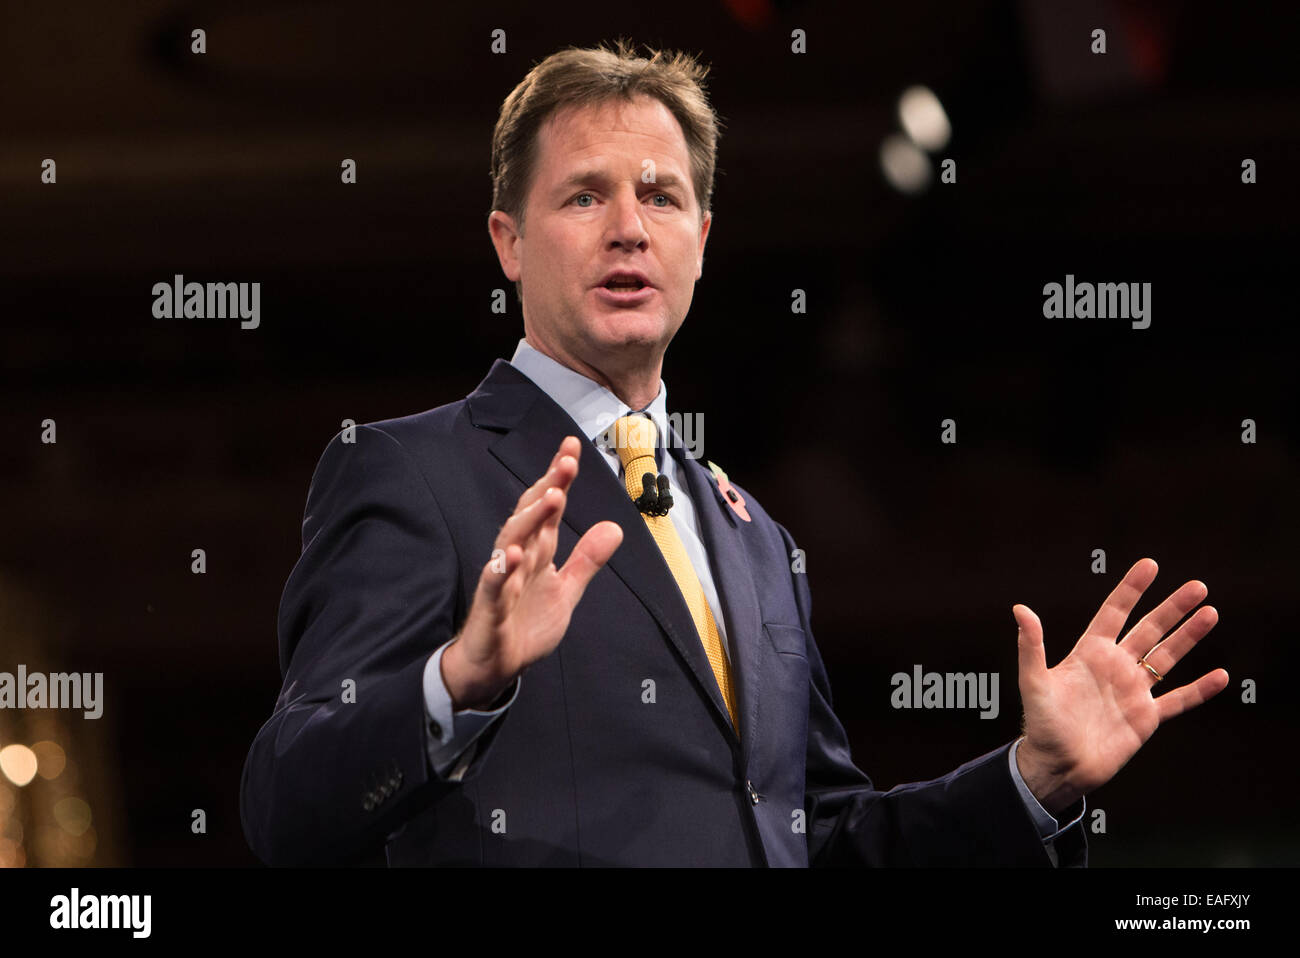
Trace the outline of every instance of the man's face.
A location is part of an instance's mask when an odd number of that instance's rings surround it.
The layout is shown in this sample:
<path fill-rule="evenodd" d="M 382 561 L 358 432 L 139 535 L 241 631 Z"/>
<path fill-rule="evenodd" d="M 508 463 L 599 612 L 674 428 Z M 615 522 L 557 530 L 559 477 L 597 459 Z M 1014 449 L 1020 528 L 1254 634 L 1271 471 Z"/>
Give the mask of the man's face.
<path fill-rule="evenodd" d="M 593 368 L 613 376 L 632 367 L 657 364 L 687 314 L 702 267 L 703 252 L 711 217 L 701 218 L 693 188 L 687 147 L 679 124 L 660 100 L 641 96 L 630 103 L 619 101 L 558 111 L 539 129 L 536 163 L 525 209 L 525 235 L 520 235 L 512 218 L 498 210 L 490 215 L 489 226 L 506 277 L 523 282 L 525 332 L 531 343 L 576 369 Z M 625 290 L 607 289 L 611 273 L 637 274 L 646 285 Z"/>

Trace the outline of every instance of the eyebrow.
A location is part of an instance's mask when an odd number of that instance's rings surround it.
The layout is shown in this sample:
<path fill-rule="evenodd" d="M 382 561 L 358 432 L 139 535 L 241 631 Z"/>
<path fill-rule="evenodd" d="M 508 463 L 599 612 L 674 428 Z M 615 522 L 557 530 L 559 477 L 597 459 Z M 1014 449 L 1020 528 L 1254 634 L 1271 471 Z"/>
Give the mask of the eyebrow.
<path fill-rule="evenodd" d="M 571 175 L 561 183 L 559 189 L 563 191 L 581 186 L 606 182 L 608 178 L 607 174 L 600 170 L 590 169 L 577 172 Z M 646 185 L 669 189 L 684 189 L 683 181 L 675 174 L 671 172 L 657 173 L 654 182 Z"/>

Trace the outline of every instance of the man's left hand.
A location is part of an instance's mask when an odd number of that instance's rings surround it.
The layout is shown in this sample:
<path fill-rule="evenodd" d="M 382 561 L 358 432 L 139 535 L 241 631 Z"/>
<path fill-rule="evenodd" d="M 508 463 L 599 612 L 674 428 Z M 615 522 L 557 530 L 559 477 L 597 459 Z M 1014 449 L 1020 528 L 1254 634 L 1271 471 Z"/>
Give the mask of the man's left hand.
<path fill-rule="evenodd" d="M 1052 670 L 1046 667 L 1042 627 L 1037 615 L 1023 604 L 1012 607 L 1019 629 L 1019 685 L 1025 716 L 1024 737 L 1015 756 L 1024 782 L 1047 811 L 1056 815 L 1111 779 L 1131 758 L 1162 723 L 1205 702 L 1228 686 L 1228 672 L 1219 668 L 1155 698 L 1152 693 L 1159 676 L 1164 677 L 1218 622 L 1218 612 L 1211 606 L 1202 607 L 1167 638 L 1163 636 L 1207 596 L 1207 586 L 1196 580 L 1184 584 L 1116 642 L 1133 608 L 1159 571 L 1154 560 L 1145 557 L 1134 565 L 1104 603 L 1070 654 Z"/>

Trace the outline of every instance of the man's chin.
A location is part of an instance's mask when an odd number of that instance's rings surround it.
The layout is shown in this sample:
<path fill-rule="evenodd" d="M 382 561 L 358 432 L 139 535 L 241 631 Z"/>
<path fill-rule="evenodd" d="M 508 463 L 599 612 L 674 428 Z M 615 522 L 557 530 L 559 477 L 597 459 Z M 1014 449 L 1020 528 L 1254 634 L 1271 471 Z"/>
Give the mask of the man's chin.
<path fill-rule="evenodd" d="M 589 328 L 593 333 L 593 337 L 602 348 L 609 350 L 624 348 L 637 348 L 652 349 L 663 345 L 665 337 L 665 325 L 661 317 L 640 313 L 634 310 L 624 310 L 619 313 L 600 316 Z"/>

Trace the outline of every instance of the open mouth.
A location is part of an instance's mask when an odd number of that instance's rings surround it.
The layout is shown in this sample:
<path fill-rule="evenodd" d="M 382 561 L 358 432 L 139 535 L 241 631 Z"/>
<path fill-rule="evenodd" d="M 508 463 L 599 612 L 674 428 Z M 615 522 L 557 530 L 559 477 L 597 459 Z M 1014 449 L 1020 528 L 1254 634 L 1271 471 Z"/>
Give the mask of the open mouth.
<path fill-rule="evenodd" d="M 616 307 L 632 308 L 641 306 L 650 301 L 656 294 L 655 288 L 637 275 L 624 274 L 620 275 L 616 274 L 595 290 L 598 298 L 607 304 Z"/>

